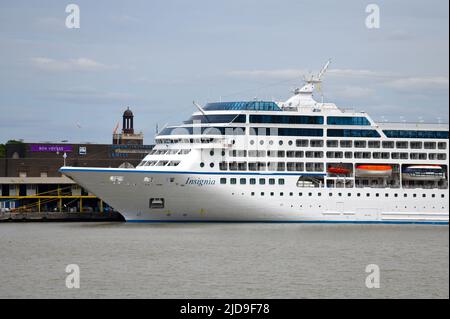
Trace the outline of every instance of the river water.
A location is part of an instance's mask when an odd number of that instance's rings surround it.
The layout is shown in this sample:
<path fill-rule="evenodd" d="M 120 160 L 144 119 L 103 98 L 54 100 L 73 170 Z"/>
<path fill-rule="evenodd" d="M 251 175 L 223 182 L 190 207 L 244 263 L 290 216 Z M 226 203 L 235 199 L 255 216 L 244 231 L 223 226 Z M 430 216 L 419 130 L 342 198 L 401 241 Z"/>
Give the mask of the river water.
<path fill-rule="evenodd" d="M 0 298 L 420 298 L 449 298 L 449 226 L 399 225 L 240 224 L 137 224 L 115 223 L 2 223 L 0 227 Z M 66 267 L 69 263 L 78 265 L 80 272 L 80 288 L 66 288 Z M 366 288 L 366 277 L 376 275 L 376 271 L 367 274 L 366 266 L 374 263 L 379 269 L 379 288 Z"/>

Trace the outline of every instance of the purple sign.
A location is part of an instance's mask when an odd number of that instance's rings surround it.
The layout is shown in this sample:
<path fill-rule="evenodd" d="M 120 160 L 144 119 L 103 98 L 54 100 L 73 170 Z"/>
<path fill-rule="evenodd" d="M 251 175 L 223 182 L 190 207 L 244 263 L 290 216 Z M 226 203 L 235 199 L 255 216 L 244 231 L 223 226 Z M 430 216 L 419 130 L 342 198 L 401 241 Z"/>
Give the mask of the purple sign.
<path fill-rule="evenodd" d="M 34 144 L 36 145 L 31 145 L 31 152 L 72 152 L 73 150 L 72 146 L 70 145 L 44 145 Z"/>

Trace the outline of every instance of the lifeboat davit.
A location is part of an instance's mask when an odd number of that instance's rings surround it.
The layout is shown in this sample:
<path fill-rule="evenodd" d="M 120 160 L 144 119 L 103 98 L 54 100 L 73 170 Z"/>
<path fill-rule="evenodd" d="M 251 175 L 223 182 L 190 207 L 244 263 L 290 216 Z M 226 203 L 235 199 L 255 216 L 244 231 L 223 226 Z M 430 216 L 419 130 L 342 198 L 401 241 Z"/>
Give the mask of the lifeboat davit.
<path fill-rule="evenodd" d="M 388 165 L 360 165 L 356 167 L 356 176 L 359 177 L 390 177 L 392 174 L 392 166 Z"/>
<path fill-rule="evenodd" d="M 345 168 L 341 167 L 333 167 L 331 166 L 327 169 L 328 173 L 329 173 L 341 175 L 349 175 L 350 173 L 350 169 Z"/>
<path fill-rule="evenodd" d="M 445 173 L 442 167 L 438 165 L 412 165 L 414 166 L 409 166 L 404 169 L 402 173 L 402 178 L 405 180 L 411 180 L 432 181 L 437 181 L 445 179 Z"/>

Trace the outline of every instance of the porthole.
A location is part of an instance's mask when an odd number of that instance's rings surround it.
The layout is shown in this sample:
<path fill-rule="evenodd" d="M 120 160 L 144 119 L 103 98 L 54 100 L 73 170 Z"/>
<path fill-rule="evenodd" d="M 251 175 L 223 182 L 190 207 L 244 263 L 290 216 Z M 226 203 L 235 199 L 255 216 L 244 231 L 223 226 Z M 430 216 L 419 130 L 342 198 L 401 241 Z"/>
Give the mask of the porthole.
<path fill-rule="evenodd" d="M 291 141 L 288 141 L 288 145 L 291 146 L 293 145 L 293 141 L 289 140 Z"/>
<path fill-rule="evenodd" d="M 210 156 L 214 156 L 214 150 L 211 150 L 210 152 Z"/>
<path fill-rule="evenodd" d="M 214 163 L 212 161 L 210 164 L 211 169 L 212 168 L 214 167 Z"/>
<path fill-rule="evenodd" d="M 270 140 L 269 143 L 269 145 L 273 145 L 273 140 Z"/>
<path fill-rule="evenodd" d="M 260 140 L 259 144 L 262 145 L 264 144 L 264 141 L 262 140 Z"/>
<path fill-rule="evenodd" d="M 202 162 L 200 164 L 201 169 L 202 168 L 206 165 Z"/>
<path fill-rule="evenodd" d="M 281 146 L 283 145 L 283 141 L 281 139 L 279 142 L 280 147 Z"/>
<path fill-rule="evenodd" d="M 255 141 L 254 140 L 250 140 L 250 145 L 254 145 Z"/>

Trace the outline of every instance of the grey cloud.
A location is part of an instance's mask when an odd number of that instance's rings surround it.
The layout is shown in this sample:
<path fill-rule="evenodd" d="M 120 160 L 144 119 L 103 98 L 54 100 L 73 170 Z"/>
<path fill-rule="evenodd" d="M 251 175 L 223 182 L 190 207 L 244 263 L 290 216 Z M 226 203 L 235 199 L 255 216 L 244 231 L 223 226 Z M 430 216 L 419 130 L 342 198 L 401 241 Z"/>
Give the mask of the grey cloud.
<path fill-rule="evenodd" d="M 109 70 L 118 68 L 118 66 L 112 65 L 107 65 L 88 58 L 82 57 L 73 59 L 59 60 L 43 57 L 32 57 L 31 60 L 32 65 L 37 68 L 42 70 L 49 71 L 54 71 L 59 72 L 64 71 L 92 71 Z"/>
<path fill-rule="evenodd" d="M 71 88 L 73 89 L 49 91 L 43 98 L 49 100 L 55 100 L 62 101 L 70 103 L 83 104 L 87 104 L 91 105 L 96 104 L 101 104 L 128 103 L 132 101 L 137 101 L 136 97 L 131 94 L 122 92 L 109 92 L 86 88 Z"/>

